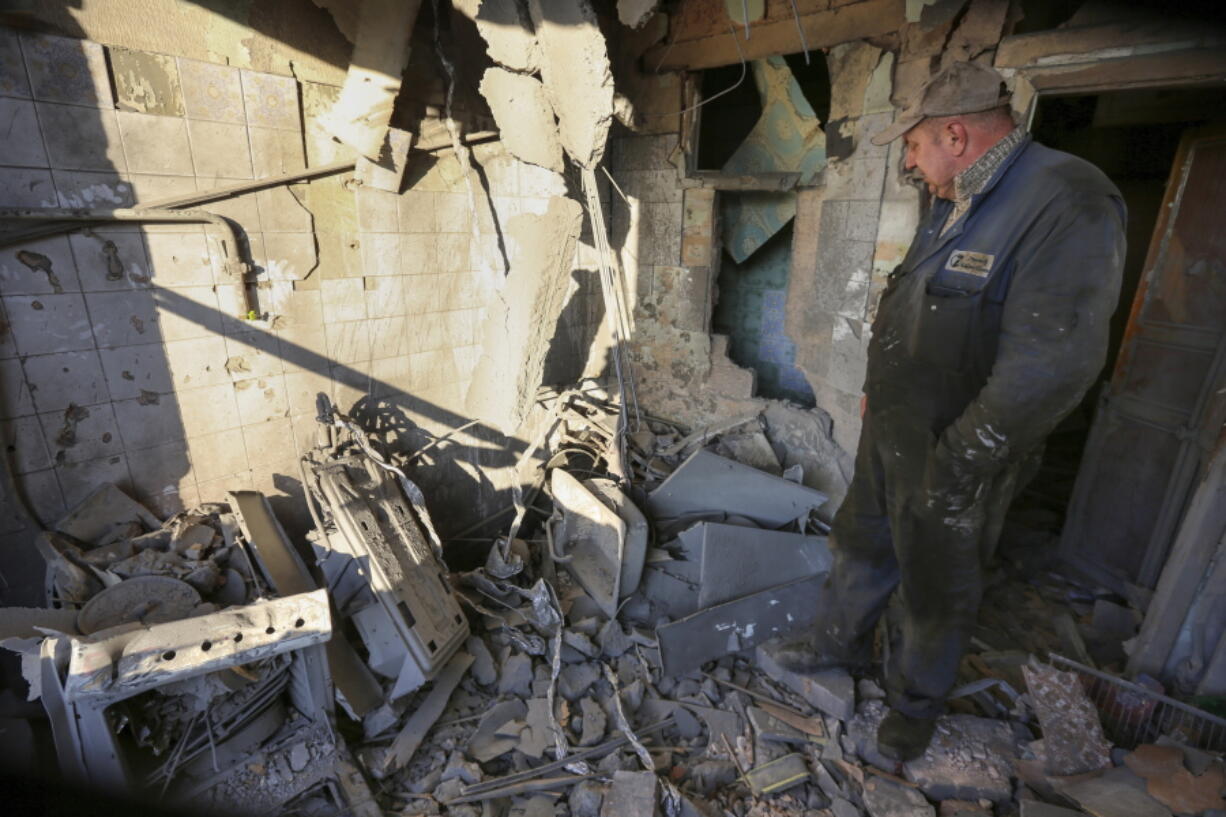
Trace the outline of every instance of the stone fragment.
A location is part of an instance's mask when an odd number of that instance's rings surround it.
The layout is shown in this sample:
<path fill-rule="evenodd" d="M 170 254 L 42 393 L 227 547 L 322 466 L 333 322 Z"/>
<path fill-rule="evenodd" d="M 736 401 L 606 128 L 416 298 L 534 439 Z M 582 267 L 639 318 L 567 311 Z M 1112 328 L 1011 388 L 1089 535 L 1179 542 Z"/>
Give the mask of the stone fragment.
<path fill-rule="evenodd" d="M 871 817 L 935 817 L 936 812 L 932 805 L 927 802 L 922 794 L 915 789 L 881 777 L 873 776 L 865 780 L 863 795 L 864 804 Z"/>
<path fill-rule="evenodd" d="M 483 686 L 490 686 L 497 680 L 498 674 L 493 657 L 483 639 L 476 636 L 470 636 L 467 641 L 465 649 L 474 659 L 471 670 L 474 679 Z"/>
<path fill-rule="evenodd" d="M 528 701 L 528 710 L 526 718 L 527 727 L 521 734 L 520 744 L 515 748 L 525 755 L 534 759 L 540 759 L 543 755 L 546 748 L 552 744 L 552 728 L 549 718 L 549 712 L 547 698 L 537 697 Z"/>
<path fill-rule="evenodd" d="M 992 817 L 993 811 L 991 802 L 986 800 L 980 801 L 946 800 L 938 803 L 938 817 Z"/>
<path fill-rule="evenodd" d="M 1226 802 L 1221 795 L 1226 782 L 1226 776 L 1219 762 L 1201 775 L 1194 775 L 1182 766 L 1170 773 L 1147 777 L 1147 793 L 1178 814 L 1198 814 L 1207 810 L 1226 809 Z"/>
<path fill-rule="evenodd" d="M 614 772 L 611 786 L 604 799 L 600 814 L 604 817 L 651 817 L 656 811 L 656 797 L 657 779 L 654 773 L 646 771 L 619 771 Z"/>
<path fill-rule="evenodd" d="M 1048 774 L 1060 776 L 1081 774 L 1110 766 L 1110 746 L 1104 735 L 1097 711 L 1085 692 L 1076 673 L 1058 671 L 1054 667 L 1025 665 L 1022 670 L 1044 736 L 1046 755 L 1046 770 Z"/>
<path fill-rule="evenodd" d="M 652 16 L 659 5 L 660 0 L 618 0 L 617 7 L 618 19 L 624 25 L 635 29 L 643 27 Z"/>
<path fill-rule="evenodd" d="M 693 789 L 702 796 L 708 796 L 717 789 L 733 782 L 738 777 L 738 772 L 734 764 L 729 761 L 715 760 L 707 760 L 696 764 L 690 768 L 690 779 Z"/>
<path fill-rule="evenodd" d="M 585 746 L 594 746 L 603 739 L 607 724 L 607 715 L 598 703 L 590 697 L 586 697 L 580 700 L 580 710 L 582 718 L 582 729 L 578 745 Z"/>
<path fill-rule="evenodd" d="M 294 745 L 291 750 L 289 756 L 289 761 L 292 772 L 301 772 L 310 763 L 311 755 L 310 750 L 306 743 L 301 742 Z"/>
<path fill-rule="evenodd" d="M 1170 775 L 1184 768 L 1184 759 L 1183 752 L 1178 748 L 1171 746 L 1159 746 L 1151 744 L 1145 744 L 1138 747 L 1124 758 L 1124 764 L 1136 774 L 1144 778 Z"/>
<path fill-rule="evenodd" d="M 1073 800 L 1085 811 L 1097 817 L 1171 817 L 1171 811 L 1156 799 L 1137 787 L 1124 776 L 1106 773 L 1091 777 L 1080 775 L 1070 780 L 1056 781 L 1054 785 L 1061 794 Z"/>
<path fill-rule="evenodd" d="M 486 70 L 480 85 L 480 92 L 489 105 L 499 129 L 504 146 L 520 160 L 560 173 L 564 169 L 562 150 L 558 137 L 558 126 L 541 82 L 533 77 L 514 73 L 498 67 L 492 67 Z"/>
<path fill-rule="evenodd" d="M 457 0 L 454 4 L 459 11 L 474 20 L 478 31 L 487 44 L 487 53 L 493 61 L 514 71 L 525 74 L 535 73 L 538 68 L 538 49 L 531 23 L 518 0 Z"/>
<path fill-rule="evenodd" d="M 585 694 L 601 675 L 599 666 L 591 662 L 583 663 L 569 664 L 561 668 L 558 679 L 558 693 L 568 701 L 575 701 Z"/>
<path fill-rule="evenodd" d="M 468 741 L 467 750 L 468 755 L 478 761 L 484 763 L 509 751 L 519 743 L 518 737 L 507 737 L 499 734 L 508 722 L 525 718 L 527 714 L 527 706 L 523 700 L 514 699 L 499 703 L 483 715 L 476 729 Z"/>
<path fill-rule="evenodd" d="M 531 696 L 531 686 L 533 678 L 533 669 L 531 660 L 526 654 L 518 653 L 509 657 L 502 666 L 498 684 L 498 690 L 501 695 L 511 695 L 522 698 L 527 698 Z"/>
<path fill-rule="evenodd" d="M 568 800 L 572 817 L 599 817 L 606 787 L 592 779 L 581 782 L 572 788 Z"/>
<path fill-rule="evenodd" d="M 590 639 L 584 634 L 570 630 L 565 630 L 562 639 L 564 645 L 569 647 L 583 656 L 590 658 L 595 657 L 597 653 L 597 649 Z"/>
<path fill-rule="evenodd" d="M 950 799 L 971 800 L 985 799 L 999 803 L 1011 800 L 1013 792 L 1011 781 L 1015 760 L 1022 752 L 1009 723 L 967 715 L 951 715 L 939 718 L 931 744 L 921 757 L 904 765 L 904 776 L 919 786 L 926 796 L 937 801 Z"/>
<path fill-rule="evenodd" d="M 757 665 L 771 678 L 784 684 L 816 708 L 842 721 L 848 721 L 855 716 L 855 682 L 845 670 L 833 670 L 812 675 L 804 675 L 786 670 L 775 661 L 769 651 L 759 648 L 756 652 Z"/>
<path fill-rule="evenodd" d="M 453 779 L 458 779 L 466 785 L 471 785 L 479 782 L 482 778 L 480 769 L 476 764 L 466 760 L 460 752 L 453 752 L 450 756 L 447 763 L 442 772 L 440 780 L 445 781 Z"/>
<path fill-rule="evenodd" d="M 619 621 L 613 617 L 607 621 L 601 629 L 597 637 L 602 652 L 605 657 L 614 658 L 619 657 L 629 650 L 632 644 Z"/>

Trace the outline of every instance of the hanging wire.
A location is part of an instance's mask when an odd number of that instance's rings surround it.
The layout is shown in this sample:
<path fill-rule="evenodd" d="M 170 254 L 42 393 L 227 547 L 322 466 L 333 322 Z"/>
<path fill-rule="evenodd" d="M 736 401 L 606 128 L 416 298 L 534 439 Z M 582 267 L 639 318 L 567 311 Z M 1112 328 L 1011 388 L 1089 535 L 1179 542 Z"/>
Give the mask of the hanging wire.
<path fill-rule="evenodd" d="M 801 22 L 799 12 L 797 7 L 796 0 L 790 0 L 790 2 L 799 39 L 804 53 L 806 66 L 810 65 L 810 55 L 809 50 Z"/>
<path fill-rule="evenodd" d="M 707 98 L 691 106 L 686 107 L 678 111 L 663 113 L 647 113 L 641 114 L 645 117 L 674 116 L 684 114 L 696 110 L 722 96 L 734 90 L 742 84 L 748 74 L 747 59 L 738 42 L 735 30 L 730 23 L 729 30 L 740 60 L 741 73 L 736 82 L 730 86 Z M 659 74 L 659 67 L 673 44 L 670 44 L 654 72 Z"/>

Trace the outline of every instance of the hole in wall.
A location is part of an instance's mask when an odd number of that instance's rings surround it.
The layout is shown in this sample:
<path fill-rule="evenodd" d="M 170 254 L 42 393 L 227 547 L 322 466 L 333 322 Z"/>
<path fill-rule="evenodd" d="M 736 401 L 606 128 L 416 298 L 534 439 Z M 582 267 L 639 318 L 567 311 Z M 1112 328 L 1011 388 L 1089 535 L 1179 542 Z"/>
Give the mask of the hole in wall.
<path fill-rule="evenodd" d="M 717 301 L 712 318 L 713 332 L 729 336 L 729 358 L 735 363 L 756 372 L 756 396 L 788 400 L 806 407 L 815 407 L 815 397 L 803 373 L 795 364 L 796 347 L 785 331 L 786 306 L 793 228 L 790 222 L 741 264 L 737 264 L 727 253 L 723 254 L 718 281 Z"/>

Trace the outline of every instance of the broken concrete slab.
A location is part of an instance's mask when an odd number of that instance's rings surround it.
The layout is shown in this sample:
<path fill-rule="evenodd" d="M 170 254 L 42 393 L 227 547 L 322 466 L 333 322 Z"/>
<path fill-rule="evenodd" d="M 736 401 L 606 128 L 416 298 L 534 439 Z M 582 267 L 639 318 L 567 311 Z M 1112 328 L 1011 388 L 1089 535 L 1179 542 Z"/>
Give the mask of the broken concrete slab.
<path fill-rule="evenodd" d="M 855 680 L 844 670 L 834 670 L 808 675 L 792 672 L 779 665 L 769 651 L 759 648 L 755 654 L 758 665 L 767 675 L 788 687 L 817 709 L 842 721 L 849 721 L 855 716 Z"/>
<path fill-rule="evenodd" d="M 812 623 L 816 610 L 812 600 L 820 590 L 820 578 L 811 577 L 737 599 L 693 614 L 685 618 L 658 628 L 657 635 L 665 675 L 676 676 L 697 668 L 707 661 L 735 652 L 752 648 L 768 640 L 791 633 Z"/>
<path fill-rule="evenodd" d="M 635 29 L 643 27 L 651 19 L 661 0 L 618 0 L 617 7 L 618 19 L 624 25 Z"/>
<path fill-rule="evenodd" d="M 750 518 L 764 527 L 779 528 L 804 516 L 811 510 L 821 507 L 828 500 L 825 494 L 768 474 L 701 449 L 692 455 L 649 495 L 647 506 L 656 517 L 675 517 L 698 512 L 721 511 Z"/>
<path fill-rule="evenodd" d="M 538 70 L 539 64 L 538 46 L 531 22 L 521 0 L 457 0 L 454 4 L 458 11 L 475 22 L 478 32 L 487 43 L 487 53 L 494 62 L 521 74 L 533 74 Z"/>
<path fill-rule="evenodd" d="M 620 597 L 620 579 L 626 532 L 626 525 L 619 515 L 596 495 L 589 481 L 581 482 L 564 469 L 556 468 L 551 473 L 551 494 L 562 518 L 552 532 L 554 556 L 563 562 L 565 568 L 609 618 L 615 618 Z"/>
<path fill-rule="evenodd" d="M 475 681 L 484 686 L 493 685 L 498 679 L 498 673 L 493 657 L 484 641 L 479 636 L 470 636 L 466 642 L 464 649 L 473 657 L 472 672 Z"/>
<path fill-rule="evenodd" d="M 636 772 L 619 770 L 614 772 L 612 783 L 604 799 L 600 812 L 600 817 L 649 817 L 656 813 L 657 777 L 653 772 L 646 771 Z"/>
<path fill-rule="evenodd" d="M 575 701 L 585 694 L 601 675 L 601 671 L 598 664 L 591 662 L 565 665 L 561 670 L 558 677 L 558 693 L 568 701 Z"/>
<path fill-rule="evenodd" d="M 932 741 L 922 757 L 904 764 L 904 777 L 918 785 L 925 795 L 934 800 L 975 800 L 986 799 L 996 803 L 1009 801 L 1013 796 L 1012 778 L 1015 761 L 1021 754 L 1021 746 L 1009 722 L 958 714 L 945 716 L 938 720 Z"/>
<path fill-rule="evenodd" d="M 487 762 L 508 752 L 519 743 L 518 733 L 512 738 L 499 733 L 508 722 L 525 719 L 527 712 L 527 704 L 519 698 L 501 702 L 485 712 L 468 742 L 467 751 L 468 755 L 479 762 Z"/>
<path fill-rule="evenodd" d="M 522 698 L 531 697 L 531 686 L 534 675 L 532 662 L 529 656 L 521 653 L 517 653 L 507 658 L 502 665 L 498 683 L 498 690 L 500 695 L 510 695 Z"/>
<path fill-rule="evenodd" d="M 1111 766 L 1110 745 L 1104 735 L 1098 713 L 1082 686 L 1077 673 L 1063 672 L 1052 667 L 1040 665 L 1024 665 L 1022 670 L 1044 737 L 1047 774 L 1063 776 L 1085 773 Z"/>
<path fill-rule="evenodd" d="M 399 194 L 408 161 L 408 154 L 414 138 L 414 134 L 394 127 L 388 127 L 385 134 L 383 145 L 376 160 L 371 160 L 364 156 L 358 157 L 354 173 L 354 178 L 365 187 Z"/>
<path fill-rule="evenodd" d="M 543 84 L 535 78 L 496 67 L 487 69 L 480 84 L 480 92 L 489 105 L 501 134 L 504 146 L 520 160 L 560 173 L 564 170 L 562 147 L 558 137 L 558 127 Z"/>
<path fill-rule="evenodd" d="M 780 531 L 765 531 L 724 524 L 705 522 L 695 526 L 702 538 L 702 558 L 700 572 L 699 607 L 706 608 L 799 579 L 828 572 L 833 561 L 825 538 Z"/>
<path fill-rule="evenodd" d="M 894 781 L 874 775 L 865 780 L 863 794 L 864 804 L 871 817 L 936 817 L 936 810 L 919 791 Z"/>
<path fill-rule="evenodd" d="M 1116 775 L 1100 774 L 1091 778 L 1080 774 L 1069 780 L 1053 780 L 1053 784 L 1058 792 L 1074 801 L 1085 811 L 1097 817 L 1171 817 L 1172 812 L 1155 798 Z"/>
<path fill-rule="evenodd" d="M 603 155 L 613 115 L 613 82 L 606 44 L 595 13 L 587 0 L 527 0 L 539 48 L 541 75 L 550 102 L 559 120 L 559 135 L 561 143 L 573 160 L 583 168 L 594 169 Z"/>
<path fill-rule="evenodd" d="M 125 531 L 134 524 L 142 531 L 160 528 L 162 522 L 142 505 L 129 497 L 114 484 L 105 483 L 91 493 L 56 523 L 55 530 L 71 537 L 84 544 L 97 546 L 107 544 L 121 531 Z"/>
<path fill-rule="evenodd" d="M 582 729 L 580 738 L 578 742 L 580 746 L 588 747 L 596 745 L 604 738 L 608 720 L 606 713 L 596 701 L 590 697 L 585 697 L 580 700 L 580 711 L 582 719 Z"/>
<path fill-rule="evenodd" d="M 329 134 L 374 162 L 379 161 L 395 101 L 409 57 L 409 42 L 422 0 L 363 0 L 360 8 L 356 35 L 346 79 L 334 106 L 320 119 L 320 123 Z"/>
<path fill-rule="evenodd" d="M 505 230 L 511 271 L 502 283 L 502 295 L 487 306 L 481 352 L 465 400 L 466 412 L 511 434 L 517 430 L 535 404 L 545 364 L 569 290 L 569 280 L 583 213 L 580 204 L 570 199 L 552 196 L 543 215 L 521 214 L 511 218 Z"/>
<path fill-rule="evenodd" d="M 473 662 L 473 657 L 465 652 L 458 652 L 449 662 L 435 679 L 429 693 L 418 705 L 390 746 L 370 752 L 366 760 L 365 767 L 375 778 L 381 778 L 407 765 L 431 728 L 438 720 L 448 703 L 452 694 Z"/>

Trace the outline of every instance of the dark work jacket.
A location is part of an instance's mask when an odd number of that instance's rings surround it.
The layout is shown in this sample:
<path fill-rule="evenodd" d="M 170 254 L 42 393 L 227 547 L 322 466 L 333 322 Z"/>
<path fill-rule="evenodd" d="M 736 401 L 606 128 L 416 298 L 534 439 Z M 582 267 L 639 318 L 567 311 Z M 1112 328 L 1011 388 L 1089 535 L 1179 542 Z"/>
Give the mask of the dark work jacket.
<path fill-rule="evenodd" d="M 877 426 L 904 426 L 932 434 L 933 456 L 986 476 L 1035 448 L 1082 399 L 1105 363 L 1110 319 L 1118 300 L 1124 257 L 1126 211 L 1118 190 L 1100 170 L 1083 160 L 1026 139 L 1008 156 L 956 225 L 939 234 L 954 203 L 939 199 L 918 232 L 903 263 L 892 274 L 872 326 L 865 389 Z"/>

